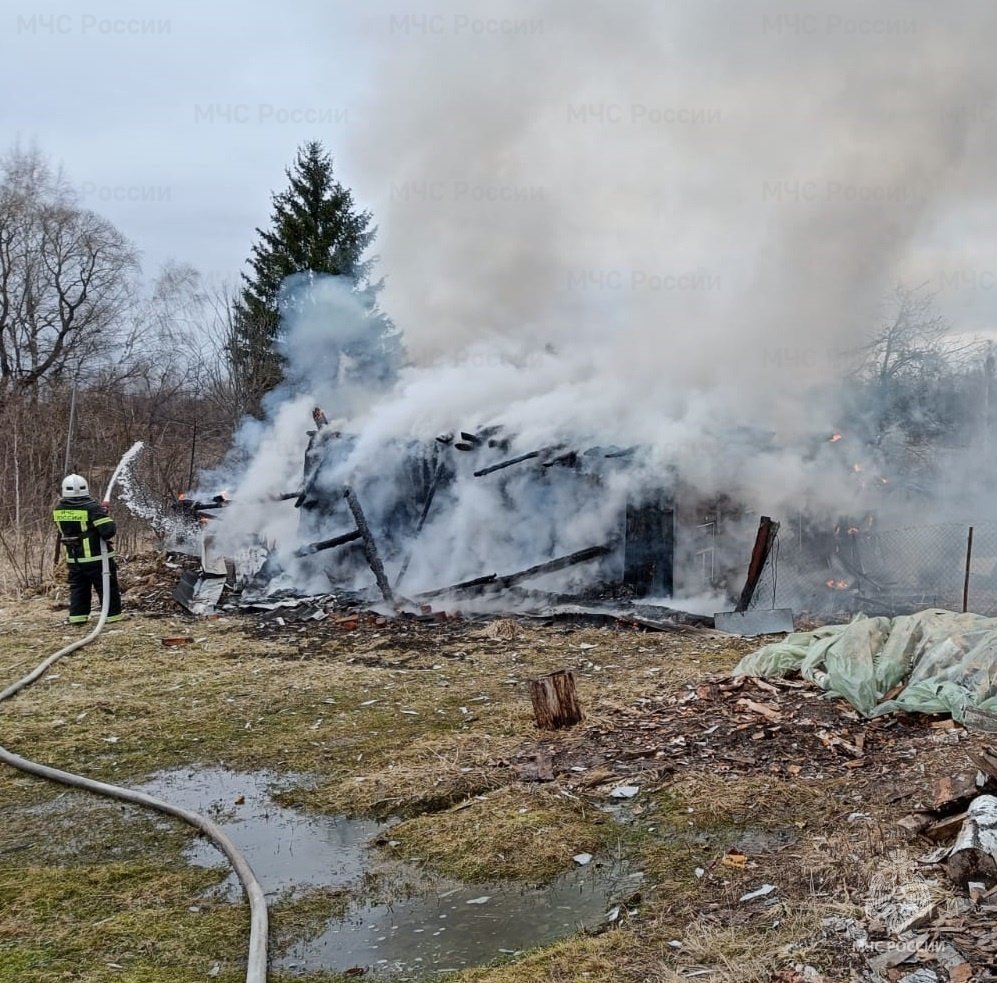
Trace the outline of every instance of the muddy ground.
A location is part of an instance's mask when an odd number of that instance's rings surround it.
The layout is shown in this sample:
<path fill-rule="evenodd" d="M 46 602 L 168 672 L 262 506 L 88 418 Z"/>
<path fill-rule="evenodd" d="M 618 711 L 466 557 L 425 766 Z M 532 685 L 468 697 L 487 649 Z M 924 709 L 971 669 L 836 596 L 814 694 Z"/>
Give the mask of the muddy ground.
<path fill-rule="evenodd" d="M 127 619 L 61 662 L 32 687 L 0 706 L 0 745 L 26 757 L 117 784 L 138 785 L 164 769 L 188 767 L 301 776 L 278 793 L 281 805 L 321 815 L 391 820 L 390 835 L 373 839 L 372 853 L 415 860 L 427 871 L 460 881 L 548 883 L 576 867 L 579 854 L 603 866 L 623 861 L 642 876 L 639 889 L 617 898 L 600 923 L 533 951 L 500 953 L 490 962 L 447 978 L 464 981 L 793 981 L 903 980 L 921 966 L 937 980 L 993 980 L 992 906 L 970 902 L 923 858 L 936 846 L 912 830 L 911 813 L 931 808 L 936 780 L 964 770 L 981 739 L 939 718 L 903 716 L 867 721 L 799 681 L 731 680 L 731 668 L 759 643 L 707 632 L 646 632 L 625 625 L 598 628 L 517 618 L 397 618 L 333 611 L 322 620 L 295 622 L 289 610 L 193 619 L 169 600 L 177 570 L 147 556 L 123 567 Z M 194 835 L 172 821 L 80 795 L 4 767 L 0 772 L 0 982 L 242 980 L 248 916 L 242 904 L 210 894 L 227 870 L 192 866 L 182 855 Z M 45 596 L 0 600 L 0 689 L 76 636 L 64 622 L 63 589 L 55 584 Z M 362 876 L 345 889 L 284 892 L 272 905 L 271 951 L 276 959 L 387 887 Z M 542 733 L 534 725 L 528 682 L 561 668 L 574 672 L 585 720 L 569 730 Z M 933 909 L 907 929 L 883 907 L 912 883 L 929 893 Z M 359 965 L 344 973 L 273 971 L 270 979 L 314 983 L 377 974 Z"/>

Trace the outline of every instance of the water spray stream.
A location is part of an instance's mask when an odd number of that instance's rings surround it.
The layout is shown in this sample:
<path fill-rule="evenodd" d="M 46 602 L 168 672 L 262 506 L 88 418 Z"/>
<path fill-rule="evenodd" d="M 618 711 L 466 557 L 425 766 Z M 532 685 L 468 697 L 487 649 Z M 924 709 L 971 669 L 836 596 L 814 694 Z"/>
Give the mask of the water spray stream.
<path fill-rule="evenodd" d="M 0 745 L 0 761 L 24 772 L 121 801 L 131 802 L 181 819 L 211 839 L 230 862 L 245 890 L 250 907 L 251 921 L 246 977 L 246 983 L 266 983 L 268 915 L 263 889 L 245 858 L 231 839 L 214 823 L 199 814 L 146 794 L 43 765 L 18 756 Z M 103 583 L 100 615 L 94 628 L 88 635 L 66 646 L 46 659 L 27 675 L 0 692 L 0 702 L 10 698 L 39 678 L 58 660 L 90 643 L 102 630 L 107 618 L 110 594 L 110 567 L 106 544 L 102 539 L 101 544 L 102 579 Z M 103 501 L 109 502 L 117 481 L 143 449 L 143 442 L 136 442 L 120 460 L 107 486 Z"/>

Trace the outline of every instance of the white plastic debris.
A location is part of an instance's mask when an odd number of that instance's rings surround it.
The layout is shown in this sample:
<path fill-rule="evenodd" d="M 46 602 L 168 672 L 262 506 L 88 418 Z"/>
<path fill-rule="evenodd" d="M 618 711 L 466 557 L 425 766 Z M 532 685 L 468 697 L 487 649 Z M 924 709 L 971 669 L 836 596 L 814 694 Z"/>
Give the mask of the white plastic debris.
<path fill-rule="evenodd" d="M 606 919 L 610 922 L 614 922 L 618 920 L 620 914 L 621 908 L 620 906 L 614 906 L 606 915 Z"/>
<path fill-rule="evenodd" d="M 639 790 L 639 786 L 620 786 L 610 791 L 610 797 L 618 799 L 627 799 L 632 798 L 638 794 Z"/>
<path fill-rule="evenodd" d="M 763 884 L 761 887 L 740 897 L 739 902 L 746 902 L 754 900 L 758 898 L 766 896 L 776 890 L 775 885 L 769 884 Z"/>
<path fill-rule="evenodd" d="M 487 903 L 490 899 L 490 896 L 482 896 L 474 899 L 470 899 L 465 903 L 470 904 L 479 905 Z"/>
<path fill-rule="evenodd" d="M 592 859 L 592 855 L 588 853 L 579 853 L 572 858 L 576 863 L 583 866 L 589 864 Z"/>

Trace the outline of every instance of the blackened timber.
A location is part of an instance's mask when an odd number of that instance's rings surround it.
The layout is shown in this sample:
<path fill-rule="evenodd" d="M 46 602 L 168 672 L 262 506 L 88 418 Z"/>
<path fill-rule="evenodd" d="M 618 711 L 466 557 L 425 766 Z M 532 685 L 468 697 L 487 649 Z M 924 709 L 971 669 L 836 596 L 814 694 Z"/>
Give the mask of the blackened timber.
<path fill-rule="evenodd" d="M 759 525 L 749 565 L 746 581 L 734 612 L 740 613 L 745 612 L 750 604 L 753 597 L 779 528 L 779 523 L 773 521 L 770 517 L 762 516 Z"/>
<path fill-rule="evenodd" d="M 491 574 L 443 588 L 436 589 L 415 595 L 417 599 L 427 599 L 444 595 L 471 591 L 478 593 L 488 590 L 497 590 L 511 587 L 519 583 L 545 574 L 555 572 L 582 563 L 592 561 L 608 554 L 612 551 L 612 546 L 607 544 L 588 548 L 538 564 L 518 572 L 502 576 Z"/>
<path fill-rule="evenodd" d="M 661 500 L 627 504 L 625 524 L 624 563 L 623 581 L 638 597 L 651 596 L 668 597 L 672 595 L 674 584 L 674 510 L 670 502 L 663 495 Z"/>
<path fill-rule="evenodd" d="M 347 487 L 344 492 L 346 500 L 357 526 L 357 530 L 362 539 L 365 556 L 384 599 L 389 602 L 393 601 L 393 593 L 388 581 L 372 534 L 359 501 L 353 489 Z"/>
<path fill-rule="evenodd" d="M 446 587 L 423 592 L 415 595 L 416 600 L 426 600 L 453 593 L 468 591 L 481 590 L 490 585 L 495 584 L 498 580 L 498 575 L 493 573 Z"/>
<path fill-rule="evenodd" d="M 609 554 L 613 548 L 607 544 L 587 548 L 531 567 L 513 574 L 498 578 L 498 585 L 505 588 L 547 573 L 555 572 L 578 564 L 591 561 Z"/>
<path fill-rule="evenodd" d="M 476 477 L 484 476 L 499 470 L 507 468 L 526 461 L 547 455 L 561 449 L 560 446 L 551 446 L 531 451 L 484 468 L 478 470 L 472 473 Z"/>
<path fill-rule="evenodd" d="M 361 538 L 362 532 L 358 529 L 347 533 L 321 541 L 310 543 L 298 548 L 293 555 L 298 557 L 302 557 L 310 555 L 323 550 L 333 548 Z"/>
<path fill-rule="evenodd" d="M 312 473 L 305 482 L 294 503 L 294 508 L 301 508 L 307 497 L 316 483 L 319 475 L 320 468 L 317 466 L 313 469 Z"/>

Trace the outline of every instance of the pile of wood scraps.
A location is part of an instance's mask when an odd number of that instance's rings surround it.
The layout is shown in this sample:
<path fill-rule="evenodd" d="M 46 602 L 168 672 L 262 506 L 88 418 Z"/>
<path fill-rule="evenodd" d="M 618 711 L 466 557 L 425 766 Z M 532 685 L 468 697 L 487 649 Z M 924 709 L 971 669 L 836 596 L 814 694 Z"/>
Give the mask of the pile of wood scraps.
<path fill-rule="evenodd" d="M 708 768 L 711 772 L 734 776 L 764 773 L 806 779 L 861 773 L 868 781 L 891 782 L 897 777 L 898 763 L 913 761 L 920 747 L 936 747 L 941 733 L 956 741 L 966 733 L 948 721 L 902 714 L 865 720 L 844 701 L 826 699 L 822 692 L 802 680 L 739 677 L 688 684 L 680 690 L 637 698 L 628 706 L 590 708 L 591 716 L 567 736 L 528 743 L 517 760 L 526 774 L 563 775 L 569 784 L 585 784 L 584 771 L 596 768 L 608 769 L 618 777 L 642 776 L 646 782 L 666 778 L 679 770 Z M 544 759 L 541 767 L 535 767 L 539 756 Z"/>

